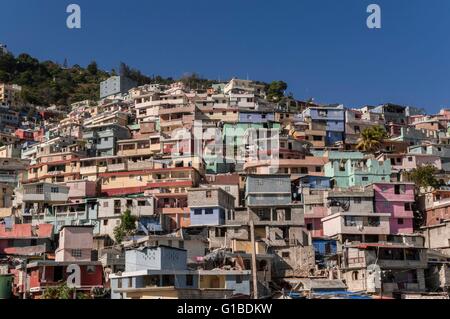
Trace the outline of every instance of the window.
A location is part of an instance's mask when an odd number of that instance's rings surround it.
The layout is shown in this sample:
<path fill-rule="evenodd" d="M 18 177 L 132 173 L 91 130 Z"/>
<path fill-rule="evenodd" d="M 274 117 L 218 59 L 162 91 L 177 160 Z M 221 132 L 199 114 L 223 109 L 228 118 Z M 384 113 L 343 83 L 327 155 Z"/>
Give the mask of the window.
<path fill-rule="evenodd" d="M 146 201 L 138 201 L 138 206 L 140 207 L 147 206 L 146 203 Z"/>
<path fill-rule="evenodd" d="M 404 219 L 403 218 L 399 218 L 397 221 L 398 225 L 403 225 L 404 223 Z"/>
<path fill-rule="evenodd" d="M 282 252 L 282 258 L 290 258 L 290 252 Z"/>
<path fill-rule="evenodd" d="M 187 275 L 186 278 L 186 285 L 192 287 L 194 284 L 194 279 L 193 275 Z"/>
<path fill-rule="evenodd" d="M 206 191 L 206 198 L 211 198 L 212 196 L 212 192 L 210 191 Z"/>
<path fill-rule="evenodd" d="M 359 275 L 358 271 L 353 271 L 352 274 L 352 280 L 358 280 Z"/>
<path fill-rule="evenodd" d="M 205 215 L 213 215 L 214 214 L 214 210 L 212 209 L 206 209 L 205 211 Z"/>
<path fill-rule="evenodd" d="M 184 243 L 184 241 L 179 241 L 179 247 L 180 249 L 184 249 L 185 248 Z"/>
<path fill-rule="evenodd" d="M 408 161 L 411 162 L 413 161 L 413 157 L 408 157 Z"/>
<path fill-rule="evenodd" d="M 241 284 L 242 282 L 242 276 L 238 275 L 236 275 L 235 279 L 237 284 Z"/>
<path fill-rule="evenodd" d="M 87 266 L 87 273 L 90 274 L 95 274 L 96 272 L 96 266 L 94 266 L 90 265 L 92 266 Z"/>
<path fill-rule="evenodd" d="M 82 253 L 81 249 L 72 249 L 71 253 L 72 257 L 76 258 L 80 258 L 82 257 Z"/>
<path fill-rule="evenodd" d="M 291 211 L 290 209 L 286 209 L 285 214 L 285 221 L 291 221 L 292 217 L 291 215 Z"/>
<path fill-rule="evenodd" d="M 312 231 L 313 229 L 313 224 L 311 223 L 307 223 L 307 229 L 308 231 Z"/>
<path fill-rule="evenodd" d="M 362 177 L 362 181 L 364 181 L 365 182 L 369 180 L 368 177 Z"/>
<path fill-rule="evenodd" d="M 346 226 L 354 226 L 358 225 L 356 223 L 356 218 L 353 216 L 345 216 L 345 221 L 344 219 L 345 225 Z"/>
<path fill-rule="evenodd" d="M 405 211 L 412 211 L 412 203 L 405 203 L 404 206 Z"/>
<path fill-rule="evenodd" d="M 194 215 L 202 215 L 202 210 L 200 209 L 195 209 L 194 211 Z"/>
<path fill-rule="evenodd" d="M 318 113 L 319 116 L 322 117 L 326 117 L 328 115 L 328 111 L 326 110 L 319 110 Z"/>
<path fill-rule="evenodd" d="M 52 187 L 51 189 L 51 193 L 59 193 L 59 188 L 57 187 Z"/>
<path fill-rule="evenodd" d="M 226 228 L 215 228 L 215 237 L 220 238 L 224 238 L 226 234 Z"/>
<path fill-rule="evenodd" d="M 360 204 L 362 200 L 360 199 L 362 198 L 354 198 L 354 203 L 356 204 Z"/>
<path fill-rule="evenodd" d="M 421 260 L 420 259 L 420 255 L 418 250 L 416 249 L 407 249 L 406 248 L 405 253 L 406 260 L 415 261 Z"/>
<path fill-rule="evenodd" d="M 322 171 L 322 167 L 318 166 L 315 168 L 315 172 L 321 172 Z"/>
<path fill-rule="evenodd" d="M 320 136 L 313 136 L 313 141 L 322 141 L 322 137 Z"/>
<path fill-rule="evenodd" d="M 104 220 L 103 221 L 103 225 L 106 226 L 108 225 L 108 220 L 106 219 Z"/>
<path fill-rule="evenodd" d="M 63 268 L 62 266 L 58 266 L 54 268 L 54 272 L 53 279 L 54 277 L 54 282 L 58 282 L 62 280 L 63 278 Z"/>
<path fill-rule="evenodd" d="M 379 227 L 380 225 L 380 218 L 378 217 L 368 217 L 368 226 L 373 227 Z"/>
<path fill-rule="evenodd" d="M 395 194 L 404 194 L 405 192 L 405 185 L 395 185 Z"/>
<path fill-rule="evenodd" d="M 302 167 L 300 171 L 301 171 L 301 174 L 308 174 L 308 169 L 304 167 Z"/>

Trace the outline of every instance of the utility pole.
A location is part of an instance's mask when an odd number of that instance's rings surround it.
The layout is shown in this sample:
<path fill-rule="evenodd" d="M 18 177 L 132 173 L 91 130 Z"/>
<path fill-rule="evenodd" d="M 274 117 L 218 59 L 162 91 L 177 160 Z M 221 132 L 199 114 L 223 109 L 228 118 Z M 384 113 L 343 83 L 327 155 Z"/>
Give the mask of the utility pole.
<path fill-rule="evenodd" d="M 249 213 L 248 215 L 250 219 L 249 223 L 250 225 L 251 236 L 252 254 L 252 265 L 253 285 L 253 293 L 254 299 L 258 299 L 259 298 L 258 294 L 258 290 L 257 269 L 256 250 L 255 235 L 254 222 L 249 209 Z"/>

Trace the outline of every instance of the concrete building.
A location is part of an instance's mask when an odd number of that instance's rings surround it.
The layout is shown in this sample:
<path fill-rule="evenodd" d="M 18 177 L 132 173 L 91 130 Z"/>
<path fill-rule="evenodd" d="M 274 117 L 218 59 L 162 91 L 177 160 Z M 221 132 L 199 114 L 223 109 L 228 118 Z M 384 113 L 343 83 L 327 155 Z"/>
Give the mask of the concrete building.
<path fill-rule="evenodd" d="M 350 291 L 364 291 L 371 293 L 388 297 L 392 297 L 394 293 L 407 291 L 424 292 L 426 288 L 424 272 L 427 267 L 427 256 L 426 249 L 412 246 L 397 244 L 390 245 L 374 243 L 372 244 L 358 244 L 345 246 L 343 251 L 342 276 Z"/>
<path fill-rule="evenodd" d="M 70 203 L 53 205 L 46 215 L 44 217 L 44 222 L 54 225 L 55 234 L 58 234 L 65 226 L 92 226 L 96 235 L 100 232 L 100 222 L 98 219 L 98 203 L 96 199 L 85 199 Z"/>
<path fill-rule="evenodd" d="M 426 226 L 421 228 L 422 232 L 425 238 L 425 248 L 431 249 L 439 251 L 444 254 L 450 255 L 450 220 L 443 220 L 442 222 L 434 225 Z"/>
<path fill-rule="evenodd" d="M 56 250 L 55 255 L 55 262 L 87 262 L 92 261 L 93 237 L 93 227 L 89 226 L 64 226 L 59 235 L 59 246 Z"/>
<path fill-rule="evenodd" d="M 311 247 L 305 227 L 304 213 L 302 204 L 295 204 L 292 202 L 291 183 L 289 175 L 248 175 L 246 183 L 246 199 L 248 211 L 236 211 L 236 215 L 234 219 L 226 222 L 230 225 L 247 225 L 251 219 L 255 226 L 255 236 L 257 241 L 260 241 L 266 245 L 268 253 L 274 254 L 273 267 L 275 277 L 297 276 L 307 274 L 314 266 L 314 255 L 312 245 Z"/>
<path fill-rule="evenodd" d="M 188 270 L 187 265 L 187 254 L 186 250 L 163 246 L 156 247 L 148 247 L 138 250 L 127 251 L 126 256 L 126 268 L 124 273 L 110 276 L 112 293 L 112 299 L 125 299 L 129 298 L 123 289 L 130 289 L 156 287 L 172 287 L 184 289 L 188 288 L 195 289 L 230 289 L 236 294 L 250 295 L 250 283 L 251 271 L 247 270 Z"/>
<path fill-rule="evenodd" d="M 23 204 L 22 209 L 22 217 L 25 222 L 31 222 L 35 225 L 43 223 L 45 216 L 52 214 L 53 205 L 66 203 L 68 199 L 69 187 L 63 185 L 57 184 L 44 183 L 27 184 L 22 187 L 22 200 Z"/>
<path fill-rule="evenodd" d="M 335 145 L 335 143 L 344 141 L 345 123 L 345 110 L 343 105 L 332 105 L 325 107 L 309 107 L 303 112 L 303 116 L 306 121 L 310 125 L 309 129 L 315 131 L 325 131 L 325 146 L 331 146 Z"/>
<path fill-rule="evenodd" d="M 328 200 L 327 204 L 328 210 L 328 216 L 322 219 L 324 232 L 324 236 L 335 238 L 339 240 L 341 244 L 348 242 L 377 242 L 385 240 L 390 233 L 390 214 L 386 213 L 378 213 L 374 212 L 373 197 L 374 199 L 374 190 L 371 188 L 354 188 L 339 190 L 334 189 L 328 192 Z"/>
<path fill-rule="evenodd" d="M 13 85 L 2 83 L 0 83 L 0 106 L 3 107 L 9 107 L 14 108 L 20 106 L 21 103 L 20 94 L 22 90 L 21 86 L 16 85 L 12 84 Z"/>
<path fill-rule="evenodd" d="M 130 139 L 131 135 L 129 130 L 125 127 L 121 126 L 117 124 L 106 124 L 102 125 L 90 126 L 86 127 L 82 138 L 87 140 L 87 144 L 88 154 L 90 157 L 94 157 L 113 156 L 117 154 L 118 148 L 118 141 L 123 140 Z"/>
<path fill-rule="evenodd" d="M 224 225 L 226 220 L 226 216 L 229 216 L 228 220 L 235 214 L 234 210 L 235 198 L 230 194 L 221 188 L 213 188 L 210 187 L 206 188 L 188 189 L 188 205 L 190 209 L 191 227 L 208 226 L 217 226 Z"/>
<path fill-rule="evenodd" d="M 375 183 L 373 187 L 375 194 L 374 201 L 375 199 L 375 212 L 380 213 L 386 213 L 390 214 L 390 230 L 391 234 L 413 234 L 413 224 L 414 214 L 413 212 L 415 200 L 415 185 L 408 183 Z"/>
<path fill-rule="evenodd" d="M 381 162 L 374 159 L 364 159 L 362 154 L 358 152 L 344 152 L 342 153 L 337 153 L 329 154 L 329 161 L 325 166 L 325 176 L 331 178 L 333 186 L 340 188 L 346 188 L 356 186 L 366 186 L 378 182 L 389 182 L 392 171 L 391 163 L 387 161 Z"/>
<path fill-rule="evenodd" d="M 436 156 L 440 158 L 440 164 L 442 169 L 446 172 L 450 172 L 450 145 L 446 144 L 427 144 L 423 145 L 417 145 L 409 147 L 409 154 L 413 154 L 428 155 Z M 431 165 L 438 165 L 435 167 L 439 167 L 439 160 L 431 163 Z M 417 164 L 423 165 L 424 163 L 421 162 Z"/>
<path fill-rule="evenodd" d="M 114 228 L 120 225 L 120 219 L 123 213 L 129 210 L 133 216 L 137 217 L 138 221 L 138 229 L 154 232 L 161 232 L 162 228 L 160 216 L 155 215 L 155 201 L 153 197 L 144 196 L 140 195 L 125 197 L 118 197 L 98 198 L 98 208 L 99 236 L 107 236 L 114 240 Z"/>
<path fill-rule="evenodd" d="M 104 99 L 104 98 L 120 94 L 128 93 L 129 90 L 137 86 L 136 82 L 126 77 L 120 76 L 114 76 L 100 83 L 100 99 Z"/>

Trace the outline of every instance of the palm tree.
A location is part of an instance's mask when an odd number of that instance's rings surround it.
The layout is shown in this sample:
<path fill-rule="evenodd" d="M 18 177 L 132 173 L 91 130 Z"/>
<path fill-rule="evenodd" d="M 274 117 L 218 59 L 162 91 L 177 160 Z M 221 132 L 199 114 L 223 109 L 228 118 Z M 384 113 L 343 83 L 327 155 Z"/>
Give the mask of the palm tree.
<path fill-rule="evenodd" d="M 363 130 L 357 144 L 356 149 L 368 153 L 373 153 L 377 152 L 380 148 L 383 141 L 387 138 L 387 134 L 383 127 L 379 126 L 372 126 L 374 127 L 369 127 Z"/>

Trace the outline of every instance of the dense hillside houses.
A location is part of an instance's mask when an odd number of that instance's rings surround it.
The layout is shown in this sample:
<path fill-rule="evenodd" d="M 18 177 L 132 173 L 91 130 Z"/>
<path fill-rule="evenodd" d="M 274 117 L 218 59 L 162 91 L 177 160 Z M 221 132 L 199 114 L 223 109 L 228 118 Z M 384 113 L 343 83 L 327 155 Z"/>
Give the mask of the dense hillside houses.
<path fill-rule="evenodd" d="M 315 298 L 320 289 L 360 295 L 365 298 L 405 298 L 412 295 L 448 298 L 450 281 L 450 109 L 444 109 L 434 116 L 416 108 L 388 103 L 382 105 L 351 108 L 341 104 L 328 105 L 276 95 L 269 86 L 254 81 L 235 79 L 200 89 L 191 87 L 185 82 L 138 84 L 123 76 L 114 76 L 99 84 L 99 100 L 86 100 L 63 106 L 33 107 L 30 112 L 21 97 L 21 86 L 0 82 L 0 276 L 11 277 L 12 284 L 6 287 L 11 298 L 52 298 L 65 283 L 83 297 L 120 299 L 211 298 L 292 298 L 300 296 Z M 71 282 L 74 270 L 79 278 Z"/>

